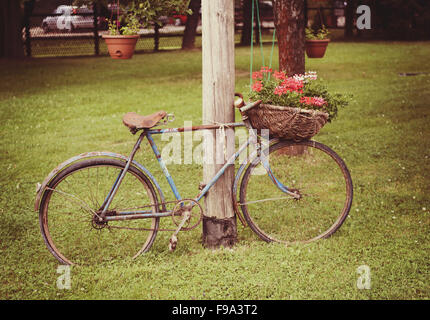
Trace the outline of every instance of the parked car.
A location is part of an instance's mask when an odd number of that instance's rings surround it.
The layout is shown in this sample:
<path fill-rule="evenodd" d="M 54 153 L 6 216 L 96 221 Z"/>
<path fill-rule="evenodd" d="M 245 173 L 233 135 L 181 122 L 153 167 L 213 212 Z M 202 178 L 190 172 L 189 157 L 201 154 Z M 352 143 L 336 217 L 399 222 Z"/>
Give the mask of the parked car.
<path fill-rule="evenodd" d="M 185 25 L 188 17 L 187 15 L 174 14 L 173 16 L 169 17 L 165 16 L 161 16 L 159 19 L 159 22 L 161 22 L 162 26 L 168 25 L 172 25 L 177 26 Z"/>
<path fill-rule="evenodd" d="M 70 32 L 77 29 L 91 29 L 94 27 L 94 23 L 93 10 L 85 6 L 81 7 L 77 7 L 64 5 L 59 5 L 54 11 L 52 16 L 47 16 L 42 22 L 42 28 L 44 31 L 46 33 L 52 30 L 66 31 Z M 98 17 L 98 25 L 101 29 L 104 28 L 106 23 L 104 17 Z"/>
<path fill-rule="evenodd" d="M 273 21 L 274 19 L 273 5 L 272 1 L 264 0 L 266 1 L 259 1 L 259 6 L 260 20 L 261 22 L 266 21 Z M 240 2 L 236 2 L 235 9 L 235 21 L 236 25 L 238 24 L 242 24 L 243 22 L 243 1 L 238 1 Z M 257 19 L 255 10 L 254 16 L 255 22 Z"/>

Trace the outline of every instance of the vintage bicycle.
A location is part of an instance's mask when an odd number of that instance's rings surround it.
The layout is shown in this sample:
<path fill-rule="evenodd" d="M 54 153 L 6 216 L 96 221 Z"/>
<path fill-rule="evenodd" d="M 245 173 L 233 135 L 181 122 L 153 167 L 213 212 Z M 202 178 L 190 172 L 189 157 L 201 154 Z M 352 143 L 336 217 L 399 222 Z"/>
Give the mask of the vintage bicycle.
<path fill-rule="evenodd" d="M 112 152 L 89 152 L 74 157 L 60 164 L 50 173 L 39 187 L 34 208 L 39 212 L 40 229 L 48 249 L 61 264 L 88 264 L 131 256 L 135 258 L 152 247 L 158 231 L 173 231 L 169 244 L 169 250 L 175 249 L 179 232 L 193 229 L 200 223 L 203 213 L 200 201 L 223 174 L 249 146 L 254 146 L 254 151 L 238 166 L 232 190 L 233 206 L 237 216 L 244 226 L 249 226 L 263 241 L 288 244 L 306 243 L 331 236 L 342 224 L 350 211 L 353 195 L 353 187 L 350 174 L 344 162 L 333 150 L 321 143 L 310 140 L 295 141 L 269 137 L 262 144 L 263 137 L 253 128 L 246 113 L 259 105 L 261 101 L 246 104 L 240 99 L 234 103 L 240 109 L 243 122 L 204 125 L 178 128 L 153 128 L 172 120 L 171 116 L 162 110 L 146 117 L 130 112 L 123 117 L 123 122 L 133 134 L 140 132 L 138 139 L 128 157 Z M 170 132 L 182 132 L 219 129 L 224 128 L 248 127 L 249 137 L 206 185 L 202 185 L 196 197 L 182 198 L 154 140 L 154 135 Z M 158 181 L 148 169 L 134 159 L 143 139 L 147 139 L 170 186 L 176 201 L 167 201 Z M 159 226 L 162 218 L 172 219 L 175 227 L 164 229 Z M 300 147 L 307 150 L 297 155 L 290 151 Z"/>

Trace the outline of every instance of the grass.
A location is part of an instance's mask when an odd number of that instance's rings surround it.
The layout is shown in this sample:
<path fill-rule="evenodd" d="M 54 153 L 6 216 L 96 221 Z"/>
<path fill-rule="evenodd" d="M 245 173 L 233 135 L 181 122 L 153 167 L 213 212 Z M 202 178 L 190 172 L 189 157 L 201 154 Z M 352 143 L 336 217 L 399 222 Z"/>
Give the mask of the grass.
<path fill-rule="evenodd" d="M 94 150 L 107 150 L 127 155 L 135 140 L 121 123 L 122 114 L 132 111 L 148 114 L 161 109 L 175 113 L 177 127 L 185 121 L 201 124 L 201 53 L 197 51 L 135 55 L 131 61 L 114 61 L 107 57 L 42 59 L 19 61 L 0 61 L 2 80 L 0 88 L 0 118 L 2 122 L 0 133 L 0 183 L 1 187 L 0 210 L 0 299 L 430 299 L 429 259 L 430 245 L 429 183 L 430 179 L 430 134 L 429 123 L 430 74 L 401 77 L 400 72 L 430 72 L 428 61 L 430 42 L 388 42 L 346 43 L 338 42 L 330 44 L 325 58 L 306 61 L 307 70 L 317 70 L 333 90 L 352 93 L 355 101 L 340 113 L 337 120 L 323 128 L 316 140 L 327 144 L 344 158 L 351 172 L 355 190 L 353 206 L 349 217 L 339 231 L 331 238 L 306 245 L 285 246 L 263 242 L 247 228 L 238 226 L 239 243 L 231 250 L 223 249 L 213 251 L 202 248 L 200 239 L 201 228 L 180 235 L 178 249 L 170 254 L 167 248 L 170 233 L 160 232 L 150 252 L 136 259 L 115 260 L 91 266 L 71 268 L 71 290 L 59 290 L 56 285 L 58 264 L 48 251 L 40 234 L 37 214 L 34 210 L 35 186 L 59 163 L 77 154 Z M 183 195 L 196 195 L 202 174 L 199 165 L 173 165 L 169 168 Z M 236 91 L 246 93 L 249 80 L 249 48 L 236 48 Z M 154 157 L 145 144 L 136 159 L 155 173 L 170 201 L 172 196 Z M 357 289 L 357 268 L 362 265 L 370 266 L 371 290 Z M 255 48 L 254 69 L 259 67 L 259 48 Z M 267 58 L 271 50 L 268 45 L 264 49 Z M 160 147 L 167 143 L 156 139 Z"/>

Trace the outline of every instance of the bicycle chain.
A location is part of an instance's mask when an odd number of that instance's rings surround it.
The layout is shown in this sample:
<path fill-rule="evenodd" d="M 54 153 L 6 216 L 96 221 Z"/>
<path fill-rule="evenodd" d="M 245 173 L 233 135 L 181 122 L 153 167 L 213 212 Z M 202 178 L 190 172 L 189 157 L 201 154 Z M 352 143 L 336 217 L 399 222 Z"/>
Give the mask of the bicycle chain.
<path fill-rule="evenodd" d="M 155 229 L 149 228 L 139 228 L 129 227 L 109 226 L 107 223 L 106 225 L 100 228 L 101 229 L 105 227 L 109 229 L 123 229 L 127 230 L 146 231 L 175 231 L 178 229 L 171 229 L 159 228 Z M 175 204 L 175 207 L 179 202 L 187 200 L 193 200 L 191 199 L 180 199 L 182 200 L 177 200 L 164 202 L 157 204 L 151 204 L 133 208 L 126 208 L 122 210 L 144 209 L 145 208 L 159 206 L 166 207 L 167 204 Z M 97 212 L 93 210 L 84 202 L 85 206 L 79 205 L 82 207 L 91 212 L 91 213 L 99 218 L 101 218 L 97 213 Z M 69 195 L 68 193 L 48 187 L 47 190 L 51 190 L 59 193 L 63 195 Z M 191 230 L 195 228 L 196 228 L 199 223 L 197 223 L 197 224 L 191 227 L 184 229 L 187 231 Z M 79 199 L 73 199 L 77 202 L 79 202 Z"/>
<path fill-rule="evenodd" d="M 141 231 L 173 231 L 173 232 L 177 230 L 178 229 L 173 229 L 159 228 L 155 229 L 149 228 L 144 228 L 124 227 L 106 225 L 107 228 L 118 229 L 130 230 Z M 161 206 L 165 207 L 168 204 L 175 204 L 175 205 L 182 201 L 186 200 L 190 200 L 188 199 L 183 199 L 181 200 L 170 201 L 159 203 L 161 204 L 152 204 L 134 208 L 127 208 L 122 210 L 126 210 L 140 209 L 157 206 Z M 187 231 L 191 230 L 195 228 L 200 224 L 198 222 L 197 224 L 193 226 L 186 229 L 184 230 Z"/>

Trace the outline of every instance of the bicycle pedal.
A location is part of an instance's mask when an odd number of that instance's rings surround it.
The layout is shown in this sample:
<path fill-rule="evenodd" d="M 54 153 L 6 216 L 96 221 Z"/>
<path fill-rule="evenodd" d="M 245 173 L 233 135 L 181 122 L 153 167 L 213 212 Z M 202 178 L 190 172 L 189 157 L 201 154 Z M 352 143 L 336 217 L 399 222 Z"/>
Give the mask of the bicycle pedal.
<path fill-rule="evenodd" d="M 170 238 L 168 247 L 170 252 L 173 252 L 176 248 L 178 239 L 177 238 L 175 235 L 171 235 L 173 236 Z"/>

